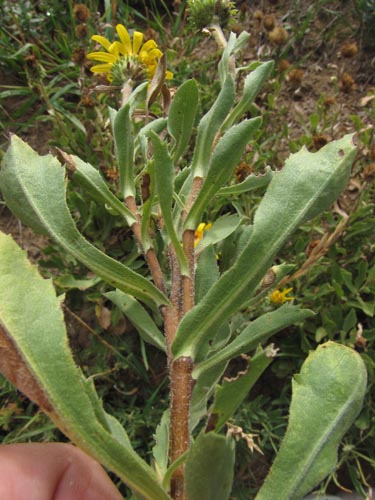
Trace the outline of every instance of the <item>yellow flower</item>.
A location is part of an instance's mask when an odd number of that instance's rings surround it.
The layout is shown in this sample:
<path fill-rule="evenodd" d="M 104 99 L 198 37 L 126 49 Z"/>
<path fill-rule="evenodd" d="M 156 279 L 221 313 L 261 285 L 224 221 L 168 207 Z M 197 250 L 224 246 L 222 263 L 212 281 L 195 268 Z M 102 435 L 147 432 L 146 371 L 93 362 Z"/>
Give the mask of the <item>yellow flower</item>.
<path fill-rule="evenodd" d="M 212 225 L 211 223 L 205 224 L 207 223 L 200 223 L 198 227 L 195 232 L 194 241 L 194 247 L 197 247 L 203 237 L 205 231 L 211 229 Z"/>
<path fill-rule="evenodd" d="M 282 291 L 278 290 L 273 291 L 270 295 L 270 299 L 272 303 L 278 304 L 282 304 L 288 301 L 292 301 L 295 297 L 287 297 L 287 294 L 291 292 L 293 288 L 289 288 L 285 289 L 285 287 Z"/>
<path fill-rule="evenodd" d="M 101 45 L 106 50 L 88 53 L 87 58 L 102 63 L 93 66 L 89 69 L 94 73 L 103 73 L 107 75 L 108 81 L 120 85 L 130 79 L 134 81 L 148 79 L 152 79 L 162 54 L 155 41 L 151 39 L 143 43 L 143 33 L 134 30 L 132 39 L 127 30 L 122 24 L 117 24 L 116 29 L 120 41 L 111 42 L 103 36 L 99 35 L 92 36 L 92 39 Z M 166 79 L 170 79 L 174 76 L 170 71 L 166 71 Z"/>

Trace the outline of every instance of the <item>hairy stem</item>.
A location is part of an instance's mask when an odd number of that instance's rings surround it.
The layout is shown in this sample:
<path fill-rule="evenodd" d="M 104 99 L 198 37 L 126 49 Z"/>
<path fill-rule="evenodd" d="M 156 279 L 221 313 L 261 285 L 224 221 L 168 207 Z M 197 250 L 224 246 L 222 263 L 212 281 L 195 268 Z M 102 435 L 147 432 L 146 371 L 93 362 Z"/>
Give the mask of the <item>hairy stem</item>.
<path fill-rule="evenodd" d="M 189 420 L 189 411 L 192 388 L 192 378 L 193 362 L 191 358 L 187 357 L 181 357 L 173 362 L 170 372 L 171 374 L 171 440 L 170 444 L 171 448 L 170 460 L 171 464 L 189 449 L 190 443 Z M 184 480 L 184 465 L 181 465 L 173 474 L 171 481 L 171 495 L 174 500 L 186 500 Z"/>
<path fill-rule="evenodd" d="M 182 293 L 183 315 L 190 311 L 194 305 L 194 297 L 195 291 L 194 282 L 195 264 L 194 241 L 194 236 L 195 232 L 192 230 L 186 230 L 183 234 L 183 246 L 184 252 L 188 262 L 189 272 L 189 276 L 182 276 Z"/>
<path fill-rule="evenodd" d="M 161 270 L 160 265 L 158 260 L 154 249 L 150 248 L 146 251 L 144 251 L 142 242 L 141 227 L 141 218 L 137 207 L 136 202 L 133 196 L 128 196 L 125 200 L 125 204 L 132 213 L 136 219 L 136 222 L 132 224 L 131 228 L 142 251 L 144 255 L 152 276 L 155 286 L 159 288 L 166 296 L 167 290 L 163 274 Z"/>
<path fill-rule="evenodd" d="M 192 389 L 192 380 L 193 360 L 189 357 L 181 357 L 173 361 L 170 369 L 171 389 L 171 427 L 170 431 L 171 439 L 170 445 L 171 449 L 170 456 L 171 464 L 189 450 L 190 442 L 189 415 Z M 180 303 L 180 313 L 181 317 L 191 310 L 194 305 L 194 264 L 195 260 L 194 249 L 194 230 L 186 230 L 183 235 L 183 249 L 189 265 L 189 276 L 179 276 L 180 291 L 174 290 Z M 186 500 L 184 480 L 184 465 L 181 465 L 173 474 L 171 482 L 171 495 L 174 500 Z"/>

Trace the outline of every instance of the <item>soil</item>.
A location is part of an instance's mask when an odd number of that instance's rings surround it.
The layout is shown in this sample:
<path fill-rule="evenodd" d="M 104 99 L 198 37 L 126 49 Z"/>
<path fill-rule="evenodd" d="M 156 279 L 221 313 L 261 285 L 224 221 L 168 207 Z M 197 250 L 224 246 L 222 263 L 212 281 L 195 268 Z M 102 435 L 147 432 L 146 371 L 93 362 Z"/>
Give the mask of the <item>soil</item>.
<path fill-rule="evenodd" d="M 356 126 L 351 116 L 359 117 L 361 131 L 368 130 L 372 135 L 373 149 L 361 149 L 359 158 L 363 165 L 375 160 L 375 146 L 373 134 L 374 118 L 371 113 L 375 97 L 375 37 L 368 34 L 350 1 L 322 2 L 317 14 L 310 22 L 306 22 L 313 1 L 279 2 L 275 0 L 239 2 L 239 24 L 233 27 L 234 31 L 248 30 L 251 36 L 246 57 L 248 61 L 257 60 L 276 59 L 281 84 L 274 111 L 276 119 L 288 125 L 288 138 L 279 143 L 278 158 L 280 165 L 290 151 L 289 140 L 298 140 L 309 126 L 309 119 L 315 113 L 319 102 L 330 116 L 337 115 L 334 125 L 326 130 L 317 131 L 313 148 L 319 149 L 321 144 L 355 130 Z M 36 262 L 40 258 L 42 249 L 48 244 L 48 239 L 34 233 L 19 222 L 2 204 L 0 210 L 0 230 L 12 234 L 15 239 L 28 253 L 31 259 Z M 49 151 L 48 142 L 54 137 L 51 123 L 40 121 L 36 126 L 20 133 L 21 137 L 42 155 Z M 6 113 L 11 117 L 13 110 L 21 103 L 15 99 L 5 99 L 2 104 Z M 268 97 L 264 93 L 256 103 L 261 107 Z M 199 46 L 197 57 L 202 57 L 204 40 Z M 275 28 L 285 29 L 288 35 L 280 31 L 271 36 Z M 274 26 L 271 30 L 266 28 L 266 18 Z M 282 124 L 276 123 L 274 128 L 280 128 Z M 10 131 L 19 133 L 10 125 Z"/>
<path fill-rule="evenodd" d="M 288 137 L 278 141 L 277 164 L 273 167 L 279 167 L 290 153 L 290 140 L 297 140 L 303 135 L 312 115 L 317 112 L 318 100 L 326 109 L 327 115 L 338 115 L 333 127 L 315 135 L 313 147 L 318 149 L 328 141 L 353 132 L 355 128 L 351 116 L 360 118 L 362 132 L 367 129 L 373 134 L 373 118 L 370 111 L 375 99 L 375 34 L 367 32 L 351 1 L 341 1 L 326 3 L 322 2 L 320 8 L 314 7 L 314 16 L 306 22 L 314 2 L 307 0 L 292 3 L 273 0 L 237 1 L 239 23 L 231 28 L 235 31 L 247 30 L 251 35 L 246 55 L 246 61 L 274 59 L 278 68 L 281 85 L 274 107 L 276 123 L 270 134 L 280 127 L 280 117 L 288 127 Z M 16 132 L 37 151 L 41 154 L 49 153 L 49 141 L 56 138 L 50 120 L 37 120 L 33 126 L 19 131 L 16 126 L 12 127 L 12 114 L 23 102 L 18 97 L 3 99 L 2 104 L 9 126 L 2 139 L 5 149 L 6 133 Z M 3 205 L 0 214 L 0 230 L 13 234 L 18 243 L 29 252 L 31 258 L 37 261 L 41 250 L 47 243 L 47 239 L 22 226 Z M 1 85 L 20 85 L 19 78 L 8 74 L 0 73 Z M 213 47 L 205 40 L 199 46 L 200 57 Z M 373 161 L 375 157 L 375 151 L 361 151 L 362 159 Z M 268 97 L 265 92 L 257 101 L 261 107 Z M 273 35 L 279 29 L 286 29 L 287 36 L 281 31 L 278 38 Z M 25 124 L 33 113 L 31 108 L 24 118 Z"/>

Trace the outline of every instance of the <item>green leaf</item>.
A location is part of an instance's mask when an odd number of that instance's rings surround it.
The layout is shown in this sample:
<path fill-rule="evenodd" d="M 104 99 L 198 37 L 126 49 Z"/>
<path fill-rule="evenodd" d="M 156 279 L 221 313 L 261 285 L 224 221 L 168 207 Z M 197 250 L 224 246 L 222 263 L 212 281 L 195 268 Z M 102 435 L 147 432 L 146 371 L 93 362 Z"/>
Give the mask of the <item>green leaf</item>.
<path fill-rule="evenodd" d="M 148 162 L 148 143 L 149 135 L 151 130 L 158 134 L 164 130 L 167 125 L 167 118 L 158 118 L 153 120 L 149 123 L 143 126 L 138 133 L 136 137 L 135 154 L 134 152 L 135 158 L 140 150 L 143 158 L 144 163 L 147 164 Z"/>
<path fill-rule="evenodd" d="M 148 191 L 148 198 L 144 200 L 142 205 L 141 228 L 142 246 L 145 253 L 151 248 L 153 248 L 154 243 L 152 237 L 150 233 L 150 227 L 152 216 L 152 211 L 154 206 L 155 194 L 155 174 L 154 170 L 151 164 L 144 174 L 149 176 Z"/>
<path fill-rule="evenodd" d="M 138 331 L 143 340 L 157 347 L 165 352 L 166 348 L 165 344 L 165 340 L 163 335 L 158 328 L 151 317 L 138 301 L 131 296 L 119 290 L 105 293 L 104 296 L 113 302 L 126 316 Z"/>
<path fill-rule="evenodd" d="M 228 500 L 232 486 L 235 455 L 234 442 L 232 439 L 211 432 L 209 433 L 201 433 L 191 447 L 185 466 L 185 481 L 187 496 L 190 500 Z"/>
<path fill-rule="evenodd" d="M 195 357 L 198 345 L 223 323 L 228 321 L 231 316 L 247 303 L 283 245 L 300 224 L 315 216 L 328 207 L 338 196 L 347 183 L 356 151 L 352 141 L 352 136 L 348 135 L 341 139 L 330 143 L 315 153 L 310 153 L 305 149 L 290 156 L 282 170 L 274 173 L 273 178 L 256 212 L 250 237 L 243 250 L 231 268 L 225 272 L 201 302 L 192 309 L 181 321 L 171 350 L 175 356 L 190 356 Z"/>
<path fill-rule="evenodd" d="M 222 384 L 216 387 L 214 403 L 210 412 L 210 421 L 214 422 L 214 430 L 219 431 L 232 416 L 243 401 L 247 396 L 250 390 L 254 385 L 265 370 L 273 360 L 274 354 L 271 349 L 266 348 L 257 353 L 251 358 L 249 367 L 245 373 L 239 373 L 235 379 L 230 379 L 224 378 Z"/>
<path fill-rule="evenodd" d="M 120 192 L 124 199 L 125 199 L 129 196 L 135 197 L 136 194 L 134 180 L 134 137 L 133 126 L 130 114 L 130 104 L 128 103 L 121 108 L 114 116 L 113 122 L 113 132 L 115 144 L 115 152 L 119 170 L 120 182 Z"/>
<path fill-rule="evenodd" d="M 56 276 L 54 279 L 54 283 L 57 287 L 65 289 L 71 289 L 76 288 L 80 290 L 85 290 L 95 285 L 102 280 L 97 277 L 90 278 L 84 279 L 76 279 L 73 275 L 69 274 L 63 274 L 65 275 Z"/>
<path fill-rule="evenodd" d="M 7 204 L 11 211 L 25 224 L 37 231 L 48 235 L 66 251 L 71 254 L 109 284 L 146 302 L 155 301 L 156 305 L 167 304 L 168 300 L 157 288 L 145 278 L 100 251 L 86 240 L 78 231 L 69 212 L 66 202 L 64 171 L 57 159 L 50 155 L 40 156 L 18 137 L 13 135 L 10 147 L 4 157 L 3 167 L 0 173 L 0 186 Z"/>
<path fill-rule="evenodd" d="M 292 386 L 293 392 L 287 431 L 270 473 L 255 500 L 268 500 L 274 497 L 276 491 L 278 500 L 300 500 L 333 470 L 337 462 L 337 450 L 342 438 L 360 412 L 365 392 L 367 375 L 365 366 L 359 354 L 345 346 L 329 342 L 319 346 L 316 351 L 311 353 L 303 365 L 300 374 L 295 376 Z"/>
<path fill-rule="evenodd" d="M 227 214 L 217 219 L 209 230 L 205 231 L 202 239 L 196 247 L 196 251 L 199 253 L 206 248 L 224 240 L 238 228 L 241 223 L 241 218 L 237 215 L 229 215 Z"/>
<path fill-rule="evenodd" d="M 159 202 L 166 230 L 177 255 L 182 274 L 189 275 L 188 267 L 185 255 L 183 251 L 182 246 L 175 229 L 172 213 L 172 208 L 174 192 L 174 164 L 168 152 L 168 147 L 166 143 L 161 141 L 156 134 L 152 132 L 150 137 L 154 150 L 154 169 L 156 189 L 159 198 Z"/>
<path fill-rule="evenodd" d="M 173 154 L 174 161 L 176 164 L 188 145 L 198 107 L 199 99 L 198 88 L 195 80 L 188 80 L 181 85 L 174 96 L 168 115 L 168 130 L 171 136 L 175 139 L 176 142 Z"/>
<path fill-rule="evenodd" d="M 245 120 L 239 124 L 232 127 L 228 130 L 220 140 L 214 151 L 209 169 L 203 185 L 186 219 L 185 225 L 185 229 L 195 230 L 199 223 L 203 212 L 216 193 L 231 177 L 235 168 L 239 161 L 247 144 L 254 133 L 258 128 L 261 122 L 261 118 L 253 118 L 255 119 Z"/>
<path fill-rule="evenodd" d="M 229 115 L 224 123 L 223 128 L 226 129 L 230 127 L 240 119 L 249 109 L 265 82 L 269 77 L 273 69 L 274 63 L 273 61 L 267 61 L 259 65 L 256 69 L 249 73 L 245 80 L 244 85 L 243 94 L 240 100 Z"/>
<path fill-rule="evenodd" d="M 198 127 L 197 138 L 192 164 L 192 176 L 204 178 L 210 164 L 211 153 L 215 137 L 226 117 L 234 101 L 235 93 L 234 81 L 230 75 L 228 75 L 222 88 L 214 104 L 201 120 Z"/>
<path fill-rule="evenodd" d="M 229 63 L 231 55 L 236 53 L 248 42 L 250 35 L 246 31 L 242 31 L 238 37 L 234 32 L 231 32 L 225 48 L 223 52 L 222 56 L 218 65 L 218 71 L 221 84 L 225 83 L 225 79 L 230 71 Z"/>
<path fill-rule="evenodd" d="M 217 263 L 217 258 L 212 245 L 203 250 L 202 254 L 198 257 L 195 281 L 196 281 L 195 290 L 195 300 L 197 304 L 200 301 L 219 278 L 219 269 Z M 230 334 L 230 330 L 228 324 L 222 324 L 209 340 L 202 348 L 199 353 L 199 357 L 197 361 L 205 358 L 209 350 L 215 350 L 220 348 L 225 345 Z"/>
<path fill-rule="evenodd" d="M 73 164 L 76 169 L 73 175 L 73 181 L 76 182 L 84 188 L 88 194 L 101 203 L 106 204 L 126 220 L 130 227 L 136 220 L 132 213 L 127 208 L 110 190 L 108 186 L 103 179 L 98 170 L 88 163 L 83 161 L 78 157 L 73 155 L 69 158 L 73 159 Z"/>
<path fill-rule="evenodd" d="M 69 349 L 60 301 L 56 296 L 51 280 L 44 280 L 26 258 L 26 253 L 19 248 L 10 236 L 0 233 L 0 371 L 27 396 L 41 407 L 67 437 L 109 469 L 114 472 L 133 489 L 149 500 L 170 500 L 169 496 L 160 486 L 153 471 L 135 452 L 130 446 L 125 432 L 117 421 L 105 413 L 91 382 L 87 381 L 80 370 L 75 365 Z"/>
<path fill-rule="evenodd" d="M 272 335 L 293 324 L 299 323 L 305 319 L 314 315 L 313 312 L 307 309 L 302 309 L 292 304 L 285 304 L 274 311 L 263 314 L 253 321 L 231 342 L 226 346 L 210 356 L 195 367 L 193 373 L 193 378 L 198 378 L 204 372 L 211 369 L 215 366 L 231 359 L 241 354 L 246 353 L 255 348 L 259 344 L 266 342 Z"/>
<path fill-rule="evenodd" d="M 155 468 L 160 481 L 162 482 L 168 469 L 169 457 L 169 448 L 170 438 L 169 434 L 170 422 L 170 411 L 168 408 L 163 414 L 160 422 L 156 429 L 155 436 L 155 444 L 152 450 L 153 456 L 155 460 Z"/>
<path fill-rule="evenodd" d="M 267 186 L 272 181 L 273 172 L 270 167 L 266 167 L 265 173 L 256 175 L 252 174 L 247 177 L 243 182 L 225 187 L 220 189 L 217 194 L 221 196 L 238 195 Z"/>
<path fill-rule="evenodd" d="M 195 276 L 195 302 L 198 303 L 206 294 L 212 286 L 219 278 L 220 275 L 215 252 L 211 244 L 199 255 Z"/>
<path fill-rule="evenodd" d="M 218 365 L 214 365 L 211 369 L 205 371 L 198 377 L 194 379 L 194 386 L 192 395 L 192 399 L 190 407 L 190 427 L 192 431 L 195 428 L 203 417 L 206 419 L 208 411 L 207 405 L 213 394 L 216 386 L 223 375 L 228 364 L 226 361 Z"/>

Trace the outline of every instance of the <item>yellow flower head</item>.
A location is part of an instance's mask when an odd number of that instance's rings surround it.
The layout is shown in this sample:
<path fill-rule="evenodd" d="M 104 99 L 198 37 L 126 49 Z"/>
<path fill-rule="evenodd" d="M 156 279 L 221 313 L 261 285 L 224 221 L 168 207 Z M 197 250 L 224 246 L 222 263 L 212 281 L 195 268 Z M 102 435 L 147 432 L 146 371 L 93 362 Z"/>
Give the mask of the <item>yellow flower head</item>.
<path fill-rule="evenodd" d="M 146 79 L 152 79 L 162 54 L 155 41 L 151 39 L 143 44 L 143 33 L 134 30 L 132 39 L 127 30 L 122 24 L 117 24 L 116 29 L 120 41 L 111 42 L 103 36 L 99 35 L 92 36 L 92 40 L 97 42 L 106 50 L 88 53 L 87 58 L 102 63 L 93 66 L 89 69 L 94 73 L 105 73 L 109 82 L 119 85 L 131 79 L 134 81 L 142 81 Z M 168 71 L 166 73 L 166 79 L 171 79 L 174 75 Z"/>
<path fill-rule="evenodd" d="M 200 223 L 198 226 L 198 227 L 195 232 L 194 241 L 194 247 L 197 247 L 200 242 L 202 239 L 205 231 L 209 230 L 212 226 L 212 224 L 211 223 L 205 224 L 207 223 Z"/>
<path fill-rule="evenodd" d="M 282 291 L 278 290 L 273 291 L 270 295 L 270 299 L 272 303 L 278 304 L 282 304 L 288 301 L 292 301 L 295 297 L 287 297 L 287 294 L 291 292 L 293 288 L 289 288 L 285 289 L 285 287 Z"/>

